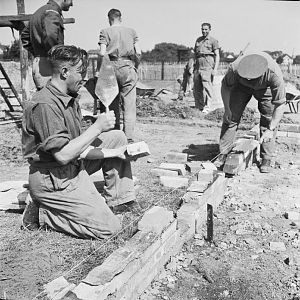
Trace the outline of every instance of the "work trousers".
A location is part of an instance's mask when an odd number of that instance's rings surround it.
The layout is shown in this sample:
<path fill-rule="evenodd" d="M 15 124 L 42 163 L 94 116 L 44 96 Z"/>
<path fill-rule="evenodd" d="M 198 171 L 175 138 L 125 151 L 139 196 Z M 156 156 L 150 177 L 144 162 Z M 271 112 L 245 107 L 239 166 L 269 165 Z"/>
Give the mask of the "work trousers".
<path fill-rule="evenodd" d="M 241 118 L 246 106 L 250 100 L 253 95 L 258 102 L 258 109 L 260 113 L 260 135 L 262 135 L 269 126 L 273 114 L 274 106 L 271 101 L 272 100 L 272 96 L 270 88 L 264 89 L 265 90 L 253 91 L 240 85 L 232 89 L 230 96 L 230 108 L 232 115 L 231 121 L 228 123 L 223 121 L 220 138 L 220 153 L 226 154 L 229 152 L 234 141 L 236 136 L 236 132 Z M 260 152 L 261 158 L 266 159 L 270 159 L 274 156 L 275 148 L 275 141 L 277 130 L 277 128 L 274 132 L 273 137 L 269 142 L 262 142 Z"/>
<path fill-rule="evenodd" d="M 203 110 L 204 108 L 209 106 L 213 99 L 213 91 L 212 82 L 213 78 L 212 74 L 214 63 L 214 57 L 210 55 L 206 55 L 208 56 L 203 56 L 196 59 L 195 67 L 194 72 L 194 86 L 193 91 L 195 102 L 195 107 L 199 109 L 199 110 Z"/>
<path fill-rule="evenodd" d="M 66 233 L 81 238 L 108 238 L 114 233 L 118 231 L 121 227 L 119 220 L 110 209 L 107 203 L 112 204 L 114 200 L 126 199 L 122 202 L 134 201 L 135 197 L 130 162 L 117 158 L 110 158 L 101 160 L 79 160 L 64 166 L 44 169 L 31 166 L 29 177 L 29 187 L 32 199 L 40 205 L 40 225 L 46 225 L 54 230 Z M 108 132 L 102 133 L 96 141 L 95 146 L 110 149 L 117 148 L 127 144 L 127 140 L 123 132 L 118 130 L 114 130 Z M 105 183 L 104 192 L 103 196 L 98 192 L 89 176 L 91 174 L 99 170 L 102 167 Z"/>
<path fill-rule="evenodd" d="M 33 80 L 37 89 L 38 90 L 42 89 L 46 84 L 49 79 L 51 78 L 52 72 L 52 68 L 49 61 L 47 57 L 35 57 L 33 60 L 32 72 Z"/>
<path fill-rule="evenodd" d="M 134 132 L 136 120 L 136 86 L 138 78 L 136 70 L 132 61 L 120 59 L 115 61 L 111 61 L 114 67 L 115 72 L 119 88 L 119 94 L 109 107 L 112 110 L 114 110 L 116 117 L 116 128 L 120 128 L 120 114 L 122 111 L 123 117 L 123 130 L 127 138 L 133 140 L 134 136 Z"/>

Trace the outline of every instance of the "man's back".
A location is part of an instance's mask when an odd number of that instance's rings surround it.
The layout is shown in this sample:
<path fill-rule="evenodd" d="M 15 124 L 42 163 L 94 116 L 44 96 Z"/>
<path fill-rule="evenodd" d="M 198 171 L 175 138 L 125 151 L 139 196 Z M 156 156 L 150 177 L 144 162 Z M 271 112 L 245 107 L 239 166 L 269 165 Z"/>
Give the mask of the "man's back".
<path fill-rule="evenodd" d="M 102 30 L 101 29 L 99 43 L 107 44 L 105 45 L 107 46 L 106 50 L 110 57 L 124 57 L 128 56 L 129 57 L 135 55 L 134 45 L 138 39 L 135 30 L 124 26 L 119 25 L 117 26 L 111 26 Z"/>

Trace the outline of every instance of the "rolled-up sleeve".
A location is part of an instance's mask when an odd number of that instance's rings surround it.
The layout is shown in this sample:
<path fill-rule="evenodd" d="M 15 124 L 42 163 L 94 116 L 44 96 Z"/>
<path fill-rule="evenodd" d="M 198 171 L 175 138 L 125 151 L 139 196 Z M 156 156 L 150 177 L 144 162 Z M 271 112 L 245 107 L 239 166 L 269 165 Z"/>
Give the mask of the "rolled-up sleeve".
<path fill-rule="evenodd" d="M 277 74 L 273 73 L 270 78 L 270 87 L 272 95 L 272 103 L 276 105 L 284 104 L 286 102 L 286 98 L 285 87 L 284 81 L 282 76 L 278 76 Z"/>
<path fill-rule="evenodd" d="M 231 65 L 223 78 L 222 82 L 222 86 L 227 88 L 230 89 L 235 85 L 237 81 L 237 77 L 236 73 L 233 69 Z"/>
<path fill-rule="evenodd" d="M 108 43 L 108 36 L 105 30 L 101 30 L 100 32 L 99 39 L 99 43 L 98 41 L 99 46 L 101 44 L 105 44 L 107 47 Z"/>
<path fill-rule="evenodd" d="M 65 121 L 59 110 L 54 105 L 44 104 L 37 104 L 32 112 L 33 115 L 34 129 L 40 140 L 40 143 L 37 151 L 42 151 L 51 153 L 54 150 L 59 150 L 69 143 L 71 137 L 65 125 Z"/>

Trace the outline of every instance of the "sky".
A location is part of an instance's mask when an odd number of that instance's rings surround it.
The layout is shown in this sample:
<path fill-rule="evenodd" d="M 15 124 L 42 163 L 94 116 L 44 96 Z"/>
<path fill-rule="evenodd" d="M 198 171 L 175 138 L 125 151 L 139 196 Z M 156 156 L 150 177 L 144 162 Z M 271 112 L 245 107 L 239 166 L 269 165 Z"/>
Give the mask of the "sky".
<path fill-rule="evenodd" d="M 118 8 L 122 13 L 123 25 L 134 28 L 139 36 L 139 43 L 143 52 L 154 48 L 155 44 L 166 42 L 181 44 L 193 48 L 196 39 L 201 35 L 201 23 L 208 22 L 212 25 L 211 35 L 218 40 L 221 48 L 225 51 L 230 51 L 238 53 L 249 43 L 248 51 L 260 51 L 267 50 L 271 51 L 280 50 L 291 55 L 300 55 L 300 1 L 237 0 L 73 0 L 73 5 L 68 12 L 64 12 L 64 18 L 75 18 L 75 23 L 65 25 L 65 44 L 73 44 L 88 50 L 97 48 L 98 37 L 101 29 L 109 26 L 107 18 L 108 11 L 112 8 Z M 0 15 L 13 15 L 17 13 L 16 0 L 0 0 Z M 25 12 L 28 14 L 32 13 L 47 2 L 42 0 L 25 0 Z M 0 44 L 10 44 L 13 38 L 10 28 L 0 28 Z"/>

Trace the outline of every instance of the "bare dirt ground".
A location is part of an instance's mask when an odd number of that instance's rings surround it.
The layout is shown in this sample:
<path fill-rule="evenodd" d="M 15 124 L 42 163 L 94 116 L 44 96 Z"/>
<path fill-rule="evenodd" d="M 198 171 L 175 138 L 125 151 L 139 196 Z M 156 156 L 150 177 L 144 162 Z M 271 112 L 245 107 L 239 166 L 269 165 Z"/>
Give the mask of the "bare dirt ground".
<path fill-rule="evenodd" d="M 210 245 L 203 240 L 201 235 L 188 243 L 180 254 L 175 257 L 142 298 L 151 299 L 292 299 L 299 289 L 298 256 L 298 224 L 291 226 L 291 221 L 283 217 L 287 210 L 300 211 L 299 184 L 300 167 L 299 140 L 278 138 L 278 153 L 273 174 L 260 174 L 256 165 L 240 175 L 230 179 L 228 193 L 222 205 L 215 215 L 215 225 L 214 244 Z M 165 153 L 170 151 L 189 152 L 192 160 L 211 160 L 218 152 L 218 143 L 221 121 L 217 112 L 210 121 L 192 108 L 192 98 L 186 98 L 184 103 L 172 100 L 174 95 L 157 100 L 145 99 L 138 102 L 140 107 L 135 140 L 145 140 L 150 147 L 151 157 L 142 158 L 132 164 L 134 176 L 138 177 L 138 191 L 136 204 L 123 211 L 123 226 L 132 225 L 116 239 L 106 244 L 99 240 L 80 240 L 56 232 L 40 230 L 33 232 L 20 230 L 21 213 L 0 211 L 0 299 L 19 300 L 31 299 L 41 291 L 44 284 L 62 275 L 75 284 L 136 231 L 135 222 L 147 207 L 157 203 L 176 212 L 184 189 L 171 193 L 160 186 L 156 178 L 150 177 L 150 170 L 163 162 Z M 0 129 L 0 182 L 8 180 L 27 180 L 28 167 L 21 157 L 20 130 L 14 125 L 2 125 Z M 174 82 L 147 82 L 157 88 L 178 88 Z M 269 243 L 283 241 L 287 250 L 281 251 L 271 251 Z M 254 125 L 256 115 L 249 112 L 248 122 L 244 128 Z M 150 105 L 153 115 L 143 113 L 145 107 Z M 299 116 L 287 115 L 290 121 L 299 121 Z M 213 104 L 215 108 L 220 107 L 220 99 Z M 83 97 L 83 104 L 90 102 Z"/>

